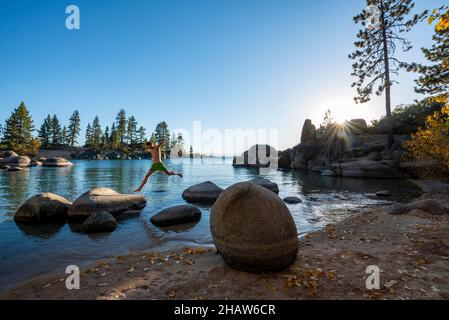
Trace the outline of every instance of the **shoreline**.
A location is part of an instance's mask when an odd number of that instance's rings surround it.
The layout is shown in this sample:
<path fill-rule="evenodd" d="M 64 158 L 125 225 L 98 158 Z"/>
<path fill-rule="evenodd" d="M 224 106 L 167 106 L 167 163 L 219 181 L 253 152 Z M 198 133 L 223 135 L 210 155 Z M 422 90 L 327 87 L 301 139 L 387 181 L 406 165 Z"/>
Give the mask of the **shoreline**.
<path fill-rule="evenodd" d="M 449 299 L 449 246 L 445 244 L 449 239 L 449 215 L 436 216 L 423 211 L 415 210 L 405 215 L 394 216 L 387 213 L 387 207 L 374 206 L 354 214 L 339 222 L 300 238 L 300 249 L 295 263 L 288 269 L 278 273 L 252 274 L 233 270 L 226 266 L 220 255 L 210 248 L 188 248 L 160 253 L 142 251 L 101 260 L 81 270 L 81 290 L 67 290 L 65 286 L 66 274 L 53 273 L 35 278 L 15 286 L 0 295 L 0 299 L 103 299 L 109 300 L 122 299 L 186 299 L 190 300 L 217 299 L 257 300 L 324 299 Z M 369 291 L 365 288 L 366 268 L 372 264 L 380 267 L 380 290 Z"/>

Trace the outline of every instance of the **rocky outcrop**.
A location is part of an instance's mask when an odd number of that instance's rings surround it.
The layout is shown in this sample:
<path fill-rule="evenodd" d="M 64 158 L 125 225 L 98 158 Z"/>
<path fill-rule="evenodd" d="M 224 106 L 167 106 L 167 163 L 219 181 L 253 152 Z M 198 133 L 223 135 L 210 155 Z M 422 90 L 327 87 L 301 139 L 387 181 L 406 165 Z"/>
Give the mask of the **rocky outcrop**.
<path fill-rule="evenodd" d="M 110 232 L 114 231 L 117 227 L 117 222 L 115 218 L 108 212 L 103 211 L 101 212 L 97 212 L 93 214 L 87 219 L 84 222 L 82 226 L 82 231 L 85 233 L 101 233 Z"/>
<path fill-rule="evenodd" d="M 73 166 L 73 163 L 63 158 L 59 157 L 54 157 L 52 158 L 47 158 L 42 164 L 43 167 L 68 167 Z"/>
<path fill-rule="evenodd" d="M 301 134 L 301 144 L 308 144 L 312 143 L 315 140 L 316 136 L 316 128 L 315 126 L 310 119 L 306 119 L 303 126 Z"/>
<path fill-rule="evenodd" d="M 381 178 L 383 179 L 388 178 L 405 178 L 408 176 L 406 174 L 386 165 L 376 161 L 368 160 L 361 160 L 357 161 L 354 161 L 337 164 L 332 164 L 332 169 L 338 176 L 358 178 Z"/>
<path fill-rule="evenodd" d="M 213 204 L 219 196 L 224 190 L 212 182 L 208 181 L 190 187 L 185 190 L 182 195 L 182 198 L 186 201 L 190 203 Z"/>
<path fill-rule="evenodd" d="M 421 199 L 405 204 L 398 204 L 394 206 L 388 213 L 395 215 L 400 215 L 407 214 L 414 210 L 424 211 L 433 215 L 438 215 L 449 214 L 449 208 L 444 204 L 440 201 L 436 199 Z"/>
<path fill-rule="evenodd" d="M 272 147 L 268 145 L 253 145 L 250 149 L 246 151 L 240 156 L 234 157 L 233 162 L 233 167 L 247 167 L 264 168 L 273 167 L 273 166 L 277 168 L 278 164 L 278 152 Z"/>
<path fill-rule="evenodd" d="M 143 196 L 137 195 L 120 194 L 112 189 L 106 188 L 95 188 L 81 195 L 78 199 L 74 201 L 68 212 L 68 220 L 74 222 L 82 222 L 95 213 L 104 211 L 116 216 L 130 210 L 142 210 L 146 205 L 147 201 Z"/>
<path fill-rule="evenodd" d="M 358 135 L 364 134 L 367 132 L 368 128 L 368 126 L 365 120 L 363 119 L 353 119 L 345 123 L 349 128 L 353 134 Z"/>
<path fill-rule="evenodd" d="M 309 168 L 309 162 L 314 159 L 316 158 L 318 151 L 317 146 L 310 144 L 301 144 L 297 146 L 296 145 L 293 149 L 292 156 L 292 163 L 291 167 L 294 169 L 301 169 L 305 170 Z"/>
<path fill-rule="evenodd" d="M 292 160 L 291 155 L 293 150 L 292 149 L 288 149 L 279 153 L 279 155 L 278 164 L 279 168 L 290 169 Z"/>
<path fill-rule="evenodd" d="M 7 150 L 9 151 L 1 151 L 0 154 L 0 158 L 17 157 L 18 155 L 17 153 L 11 150 Z"/>
<path fill-rule="evenodd" d="M 292 264 L 296 259 L 298 247 L 297 229 L 287 206 L 276 194 L 255 184 L 243 182 L 232 186 L 222 193 L 212 208 L 211 213 L 210 223 L 213 242 L 226 263 L 232 268 L 239 270 L 251 272 L 267 272 L 283 270 Z"/>
<path fill-rule="evenodd" d="M 31 161 L 29 157 L 25 156 L 11 156 L 9 157 L 3 158 L 0 162 L 0 166 L 20 167 L 22 168 L 25 167 L 29 167 Z"/>
<path fill-rule="evenodd" d="M 249 181 L 250 183 L 258 185 L 267 189 L 277 194 L 279 194 L 279 188 L 277 184 L 267 179 L 261 178 L 257 178 Z"/>
<path fill-rule="evenodd" d="M 200 209 L 194 206 L 190 205 L 182 205 L 178 206 L 172 207 L 161 211 L 152 217 L 150 220 L 154 225 L 160 227 L 164 227 L 182 224 L 193 223 L 199 221 L 201 218 L 201 213 Z"/>
<path fill-rule="evenodd" d="M 31 198 L 21 205 L 14 215 L 14 219 L 16 222 L 27 223 L 36 223 L 55 220 L 63 220 L 67 218 L 68 210 L 72 203 L 68 200 L 55 194 L 49 193 L 42 193 Z"/>
<path fill-rule="evenodd" d="M 126 152 L 119 150 L 103 150 L 99 151 L 89 150 L 82 153 L 78 156 L 78 159 L 85 160 L 124 160 L 145 159 L 149 159 L 151 158 L 150 154 L 146 151 L 141 150 L 137 150 L 130 152 Z"/>

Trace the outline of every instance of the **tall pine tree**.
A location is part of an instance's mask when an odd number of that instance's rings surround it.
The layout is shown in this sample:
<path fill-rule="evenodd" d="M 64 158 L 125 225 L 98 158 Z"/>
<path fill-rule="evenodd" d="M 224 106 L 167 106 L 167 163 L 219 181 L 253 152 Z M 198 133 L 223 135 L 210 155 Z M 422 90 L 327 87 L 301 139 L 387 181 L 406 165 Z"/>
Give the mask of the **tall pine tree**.
<path fill-rule="evenodd" d="M 80 115 L 78 111 L 76 109 L 72 115 L 69 120 L 68 133 L 68 143 L 70 147 L 74 147 L 78 142 L 77 140 L 81 131 L 81 124 Z"/>
<path fill-rule="evenodd" d="M 62 129 L 58 118 L 56 114 L 54 114 L 51 121 L 51 135 L 52 137 L 51 144 L 53 147 L 57 147 L 63 144 L 62 135 Z"/>
<path fill-rule="evenodd" d="M 358 95 L 355 98 L 356 103 L 364 103 L 369 101 L 374 91 L 378 96 L 385 92 L 386 119 L 387 125 L 388 144 L 390 148 L 394 144 L 393 127 L 391 113 L 391 85 L 398 82 L 392 79 L 392 75 L 398 75 L 399 69 L 405 65 L 396 56 L 396 50 L 399 45 L 403 51 L 409 51 L 412 47 L 410 42 L 402 36 L 402 33 L 407 32 L 417 23 L 424 14 L 407 18 L 414 7 L 413 0 L 367 0 L 368 9 L 354 17 L 354 22 L 362 25 L 363 29 L 357 34 L 358 39 L 354 44 L 358 49 L 348 57 L 356 61 L 353 65 L 353 71 L 352 75 L 359 79 L 351 85 L 357 88 Z"/>
<path fill-rule="evenodd" d="M 137 136 L 137 122 L 134 116 L 131 116 L 128 120 L 127 127 L 127 131 L 128 143 L 132 146 L 136 144 Z"/>
<path fill-rule="evenodd" d="M 99 118 L 100 117 L 96 116 L 93 121 L 92 128 L 91 141 L 90 146 L 95 149 L 99 149 L 101 145 L 102 133 L 102 131 Z"/>
<path fill-rule="evenodd" d="M 92 127 L 90 123 L 89 122 L 86 128 L 85 139 L 85 146 L 87 147 L 91 147 L 92 145 Z"/>
<path fill-rule="evenodd" d="M 4 130 L 3 141 L 7 148 L 11 149 L 18 153 L 27 153 L 34 152 L 34 140 L 32 134 L 34 130 L 34 126 L 33 121 L 30 115 L 28 110 L 22 101 L 18 108 L 14 109 L 11 115 L 6 121 Z"/>
<path fill-rule="evenodd" d="M 44 148 L 49 148 L 52 141 L 52 119 L 50 115 L 48 115 L 42 124 L 39 130 L 38 131 L 38 136 L 41 142 L 41 146 Z"/>
<path fill-rule="evenodd" d="M 116 120 L 116 133 L 121 145 L 125 143 L 127 132 L 127 121 L 126 114 L 125 110 L 121 109 L 117 115 Z"/>

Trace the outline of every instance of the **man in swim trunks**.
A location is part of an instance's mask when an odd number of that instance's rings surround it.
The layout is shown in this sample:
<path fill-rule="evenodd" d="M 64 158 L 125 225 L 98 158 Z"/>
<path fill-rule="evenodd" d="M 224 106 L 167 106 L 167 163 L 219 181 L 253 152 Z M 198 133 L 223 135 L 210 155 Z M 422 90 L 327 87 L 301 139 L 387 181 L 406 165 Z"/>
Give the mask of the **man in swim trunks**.
<path fill-rule="evenodd" d="M 175 172 L 173 171 L 169 171 L 161 160 L 161 148 L 164 144 L 165 142 L 163 139 L 160 143 L 156 144 L 151 142 L 147 142 L 147 146 L 151 153 L 152 157 L 152 161 L 153 163 L 150 169 L 146 175 L 140 186 L 134 191 L 137 192 L 141 192 L 141 191 L 147 182 L 150 176 L 154 173 L 158 171 L 160 171 L 166 174 L 167 175 L 176 175 L 180 177 L 183 177 L 181 173 Z"/>

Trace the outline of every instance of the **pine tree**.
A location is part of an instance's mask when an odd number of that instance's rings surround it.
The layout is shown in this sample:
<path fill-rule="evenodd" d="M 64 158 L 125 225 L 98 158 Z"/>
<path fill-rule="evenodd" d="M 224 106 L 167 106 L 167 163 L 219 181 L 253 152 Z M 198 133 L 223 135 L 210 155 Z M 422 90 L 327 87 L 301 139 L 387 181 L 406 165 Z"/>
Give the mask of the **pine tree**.
<path fill-rule="evenodd" d="M 131 116 L 128 120 L 127 127 L 127 131 L 128 143 L 132 146 L 136 143 L 137 137 L 137 122 L 134 116 Z"/>
<path fill-rule="evenodd" d="M 142 126 L 141 126 L 138 131 L 138 143 L 140 147 L 141 148 L 145 148 L 146 140 L 146 131 L 144 127 Z"/>
<path fill-rule="evenodd" d="M 127 131 L 127 123 L 126 112 L 122 109 L 121 109 L 118 114 L 116 118 L 116 128 L 117 136 L 121 145 L 123 145 L 125 142 Z"/>
<path fill-rule="evenodd" d="M 157 142 L 161 142 L 163 139 L 165 143 L 161 150 L 164 154 L 169 156 L 170 146 L 170 133 L 168 128 L 168 124 L 164 121 L 157 124 L 155 132 L 155 138 Z"/>
<path fill-rule="evenodd" d="M 90 123 L 89 122 L 86 129 L 85 140 L 85 146 L 87 147 L 91 147 L 92 145 L 92 127 Z"/>
<path fill-rule="evenodd" d="M 6 121 L 4 131 L 3 141 L 6 147 L 19 153 L 19 154 L 24 152 L 27 153 L 34 152 L 35 147 L 35 142 L 32 136 L 34 130 L 34 126 L 33 121 L 24 103 L 22 101 L 18 108 L 14 109 L 11 115 Z"/>
<path fill-rule="evenodd" d="M 72 115 L 69 120 L 68 133 L 68 143 L 70 147 L 72 147 L 78 143 L 77 140 L 81 131 L 80 119 L 80 115 L 78 111 L 76 109 Z"/>
<path fill-rule="evenodd" d="M 103 147 L 107 149 L 108 147 L 109 149 L 110 141 L 110 135 L 109 128 L 110 127 L 106 126 L 104 134 L 102 140 Z"/>
<path fill-rule="evenodd" d="M 354 17 L 354 22 L 361 24 L 363 28 L 357 35 L 358 39 L 354 44 L 358 49 L 348 57 L 356 61 L 353 65 L 353 71 L 352 75 L 359 79 L 351 85 L 357 88 L 358 95 L 355 99 L 356 103 L 364 103 L 369 101 L 374 90 L 377 95 L 381 95 L 385 91 L 388 144 L 390 148 L 393 144 L 394 140 L 391 117 L 391 85 L 397 81 L 392 80 L 392 75 L 397 75 L 401 67 L 405 64 L 396 58 L 396 48 L 400 45 L 403 51 L 409 51 L 412 47 L 410 42 L 405 38 L 401 36 L 402 33 L 407 32 L 419 21 L 424 14 L 414 16 L 409 19 L 407 18 L 414 6 L 413 0 L 367 0 L 368 10 L 363 10 L 362 13 Z"/>
<path fill-rule="evenodd" d="M 101 145 L 102 131 L 100 123 L 99 118 L 100 117 L 96 116 L 93 121 L 91 135 L 91 141 L 90 146 L 95 149 L 99 149 Z"/>
<path fill-rule="evenodd" d="M 422 51 L 427 60 L 432 64 L 428 65 L 424 65 L 415 63 L 408 65 L 408 71 L 420 72 L 420 77 L 415 81 L 417 85 L 415 89 L 417 93 L 429 95 L 435 98 L 442 97 L 446 99 L 449 94 L 449 28 L 435 28 L 435 33 L 433 37 L 434 43 L 431 48 L 422 48 Z"/>
<path fill-rule="evenodd" d="M 56 115 L 57 114 L 54 114 L 51 121 L 51 137 L 52 135 L 51 145 L 54 147 L 60 146 L 62 143 L 62 131 L 61 126 L 59 120 Z"/>
<path fill-rule="evenodd" d="M 45 148 L 49 148 L 50 145 L 52 140 L 52 126 L 51 128 L 52 119 L 50 115 L 48 115 L 42 124 L 38 132 L 38 136 L 41 142 L 42 147 Z"/>
<path fill-rule="evenodd" d="M 61 141 L 63 146 L 68 145 L 69 140 L 68 137 L 68 131 L 66 126 L 63 126 L 61 137 Z"/>
<path fill-rule="evenodd" d="M 190 146 L 190 158 L 193 158 L 194 157 L 193 150 L 193 146 Z"/>

